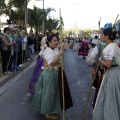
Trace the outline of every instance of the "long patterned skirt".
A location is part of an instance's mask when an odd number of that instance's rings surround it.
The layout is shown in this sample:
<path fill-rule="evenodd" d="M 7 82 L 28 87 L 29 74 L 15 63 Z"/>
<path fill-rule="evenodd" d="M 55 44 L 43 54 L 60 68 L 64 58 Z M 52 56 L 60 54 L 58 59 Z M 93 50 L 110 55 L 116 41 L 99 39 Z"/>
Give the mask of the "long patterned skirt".
<path fill-rule="evenodd" d="M 64 42 L 64 49 L 68 49 L 69 47 L 69 46 L 68 42 Z"/>
<path fill-rule="evenodd" d="M 40 74 L 42 69 L 41 68 L 43 65 L 43 59 L 41 57 L 37 60 L 36 65 L 34 69 L 32 77 L 29 84 L 27 92 L 32 93 L 30 94 L 34 94 L 34 92 L 35 86 L 38 80 L 38 78 Z"/>
<path fill-rule="evenodd" d="M 79 47 L 78 55 L 87 56 L 88 55 L 89 47 L 87 43 L 84 45 L 83 42 L 80 48 Z"/>
<path fill-rule="evenodd" d="M 97 99 L 95 105 L 93 112 L 93 120 L 120 120 L 120 67 L 113 67 L 111 68 L 106 70 L 105 74 L 102 81 L 99 92 L 98 93 Z"/>
<path fill-rule="evenodd" d="M 73 47 L 73 50 L 78 51 L 80 46 L 79 43 L 75 43 Z"/>
<path fill-rule="evenodd" d="M 61 78 L 62 78 L 61 75 L 61 69 L 57 70 L 51 69 L 53 70 L 48 70 L 44 69 L 41 73 L 38 81 L 36 85 L 35 92 L 33 97 L 32 106 L 34 110 L 37 110 L 41 112 L 41 114 L 45 114 L 43 115 L 50 114 L 59 114 L 61 113 L 62 105 L 62 90 L 61 85 L 62 87 L 61 82 L 62 81 Z M 65 95 L 65 108 L 67 109 L 73 106 L 72 100 L 69 88 L 65 75 L 65 72 L 64 74 L 64 85 L 65 91 L 64 89 Z"/>
<path fill-rule="evenodd" d="M 99 66 L 97 71 L 95 79 L 93 85 L 96 89 L 94 98 L 93 103 L 93 110 L 94 108 L 98 94 L 101 84 L 103 77 L 104 74 L 106 70 L 106 68 L 102 66 Z"/>

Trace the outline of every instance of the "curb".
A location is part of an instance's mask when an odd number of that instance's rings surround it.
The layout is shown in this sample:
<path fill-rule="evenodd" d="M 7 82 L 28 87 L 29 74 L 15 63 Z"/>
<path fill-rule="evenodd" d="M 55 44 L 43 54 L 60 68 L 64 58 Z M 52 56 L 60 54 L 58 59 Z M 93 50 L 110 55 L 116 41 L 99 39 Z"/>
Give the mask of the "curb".
<path fill-rule="evenodd" d="M 16 71 L 16 75 L 14 71 L 12 74 L 10 74 L 6 75 L 1 78 L 0 79 L 0 87 L 1 87 L 7 82 L 11 79 L 17 76 L 19 73 L 25 71 L 23 70 L 27 68 L 28 66 L 29 68 L 29 65 L 33 63 L 37 58 L 37 56 L 36 56 L 33 61 L 29 62 L 31 61 L 24 63 L 26 64 L 25 67 L 24 66 L 22 70 L 22 67 L 20 70 Z"/>
<path fill-rule="evenodd" d="M 20 70 L 16 72 L 16 76 L 13 75 L 15 74 L 12 74 L 6 78 L 5 79 L 4 81 L 0 83 L 0 96 L 11 86 L 20 78 L 24 75 L 22 74 L 24 74 L 28 71 L 34 66 L 35 66 L 36 62 L 36 57 L 33 62 L 32 60 L 32 63 L 28 63 L 28 66 L 27 64 L 23 71 L 21 70 Z M 29 64 L 30 64 L 30 65 L 29 66 Z"/>

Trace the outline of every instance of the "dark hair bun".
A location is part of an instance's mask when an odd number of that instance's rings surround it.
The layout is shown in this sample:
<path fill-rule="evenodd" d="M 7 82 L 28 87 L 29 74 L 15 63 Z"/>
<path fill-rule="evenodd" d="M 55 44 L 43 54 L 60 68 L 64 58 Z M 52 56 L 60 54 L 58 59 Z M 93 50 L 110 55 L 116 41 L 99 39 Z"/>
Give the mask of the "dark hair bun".
<path fill-rule="evenodd" d="M 117 32 L 116 31 L 112 31 L 110 38 L 111 40 L 115 40 L 117 36 L 116 37 Z"/>
<path fill-rule="evenodd" d="M 112 30 L 112 28 L 105 28 L 107 29 L 103 29 L 103 33 L 105 36 L 108 35 L 110 40 L 112 40 L 112 41 L 116 39 L 117 35 L 116 37 L 117 32 Z"/>

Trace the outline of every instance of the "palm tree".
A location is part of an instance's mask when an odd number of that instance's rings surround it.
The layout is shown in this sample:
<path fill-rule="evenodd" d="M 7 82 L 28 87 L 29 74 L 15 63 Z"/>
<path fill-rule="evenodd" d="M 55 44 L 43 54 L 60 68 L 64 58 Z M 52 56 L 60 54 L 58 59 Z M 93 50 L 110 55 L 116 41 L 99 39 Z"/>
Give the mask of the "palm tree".
<path fill-rule="evenodd" d="M 11 8 L 14 7 L 15 8 L 14 12 L 15 10 L 18 14 L 18 19 L 24 19 L 25 3 L 26 3 L 27 5 L 30 0 L 9 0 L 8 6 L 11 6 Z"/>
<path fill-rule="evenodd" d="M 8 0 L 10 1 L 6 4 L 5 0 L 1 0 L 0 5 L 0 15 L 4 14 L 8 16 L 9 16 L 10 19 L 17 19 L 15 18 L 20 19 L 24 19 L 24 1 L 26 0 Z M 10 9 L 14 7 L 16 9 L 12 10 L 14 9 Z"/>
<path fill-rule="evenodd" d="M 47 29 L 50 30 L 57 29 L 58 23 L 59 25 L 59 20 L 58 19 L 54 19 L 48 18 L 50 19 L 46 19 L 45 26 L 46 31 Z"/>
<path fill-rule="evenodd" d="M 52 11 L 56 11 L 54 9 L 50 8 L 48 8 L 43 11 L 43 9 L 40 9 L 34 6 L 34 7 L 33 11 L 32 9 L 28 9 L 28 18 L 29 18 L 28 22 L 30 26 L 34 28 L 38 31 L 40 31 L 42 27 L 42 22 L 44 18 L 45 24 L 45 29 L 55 29 L 58 23 L 58 20 L 54 19 L 53 20 L 51 19 L 47 19 L 48 14 Z M 15 19 L 19 19 L 24 20 L 25 4 L 26 1 L 27 3 L 31 0 L 9 0 L 8 4 L 6 6 L 5 0 L 0 0 L 0 16 L 1 14 L 5 14 L 10 17 L 8 18 L 11 20 Z M 16 9 L 12 10 L 14 9 L 10 9 L 14 7 Z"/>
<path fill-rule="evenodd" d="M 9 12 L 10 6 L 6 5 L 5 0 L 1 0 L 0 3 L 0 15 L 4 14 L 9 15 Z"/>
<path fill-rule="evenodd" d="M 38 8 L 34 6 L 34 9 L 30 9 L 28 10 L 29 12 L 29 17 L 28 24 L 32 27 L 36 29 L 36 31 L 40 31 L 42 27 L 42 22 L 44 17 L 45 23 L 45 27 L 47 30 L 46 26 L 48 21 L 47 18 L 47 17 L 50 12 L 54 10 L 55 9 L 49 8 L 43 11 L 43 9 Z"/>
<path fill-rule="evenodd" d="M 36 29 L 37 32 L 39 27 L 41 28 L 42 18 L 43 13 L 42 9 L 40 9 L 34 6 L 34 9 L 28 9 L 29 15 L 28 19 L 29 17 L 28 22 L 28 24 L 32 27 Z"/>

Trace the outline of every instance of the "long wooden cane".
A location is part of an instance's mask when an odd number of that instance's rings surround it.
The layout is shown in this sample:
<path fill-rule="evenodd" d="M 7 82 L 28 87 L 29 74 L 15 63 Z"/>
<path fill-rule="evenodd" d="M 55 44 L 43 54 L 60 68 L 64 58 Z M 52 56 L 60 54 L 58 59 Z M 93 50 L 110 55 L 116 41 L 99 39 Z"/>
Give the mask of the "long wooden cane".
<path fill-rule="evenodd" d="M 24 69 L 24 66 L 26 54 L 26 47 L 25 50 L 22 50 L 22 66 L 23 68 L 21 69 Z M 23 45 L 23 49 L 24 47 L 26 43 L 24 43 Z M 23 57 L 23 55 L 24 55 L 24 56 Z"/>
<path fill-rule="evenodd" d="M 22 74 L 23 72 L 23 62 L 24 64 L 23 55 L 23 51 L 24 45 L 24 41 L 22 41 Z"/>
<path fill-rule="evenodd" d="M 27 51 L 23 50 L 23 56 L 24 54 L 23 59 L 23 69 L 25 65 L 24 66 L 25 60 L 26 52 Z"/>
<path fill-rule="evenodd" d="M 62 80 L 62 89 L 63 103 L 63 111 L 62 120 L 65 120 L 65 101 L 64 88 L 64 83 L 63 70 L 63 55 L 61 58 L 61 66 Z M 60 43 L 62 44 L 63 43 L 62 38 L 62 20 L 61 13 L 61 9 L 59 9 L 60 15 Z"/>
<path fill-rule="evenodd" d="M 87 104 L 91 93 L 93 84 L 96 77 L 99 66 L 100 62 L 99 64 L 99 61 L 96 69 L 96 72 L 93 78 L 92 83 L 89 90 L 85 104 L 82 114 L 82 120 L 84 120 L 84 116 L 86 111 Z M 100 26 L 101 18 L 100 16 L 99 23 L 99 29 L 98 36 L 100 31 Z"/>
<path fill-rule="evenodd" d="M 3 56 L 1 54 L 1 64 L 2 72 L 1 76 L 5 75 L 3 73 L 2 62 L 2 58 Z"/>
<path fill-rule="evenodd" d="M 96 77 L 99 66 L 99 61 L 96 69 L 96 72 L 92 81 L 92 83 L 89 90 L 86 101 L 84 107 L 82 114 L 82 120 L 84 120 L 84 116 L 85 114 L 88 101 L 92 90 L 92 88 L 95 78 Z"/>
<path fill-rule="evenodd" d="M 15 47 L 16 45 L 16 57 L 15 62 L 16 60 L 15 67 L 15 75 L 16 77 L 16 73 L 17 65 L 17 41 Z"/>
<path fill-rule="evenodd" d="M 11 57 L 12 56 L 10 52 L 10 55 L 7 66 L 6 72 L 7 74 L 8 68 L 10 63 Z"/>

